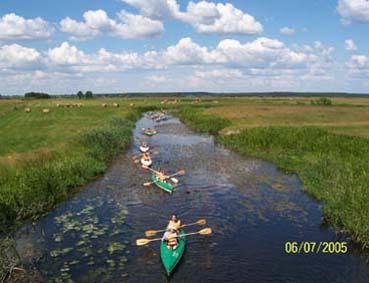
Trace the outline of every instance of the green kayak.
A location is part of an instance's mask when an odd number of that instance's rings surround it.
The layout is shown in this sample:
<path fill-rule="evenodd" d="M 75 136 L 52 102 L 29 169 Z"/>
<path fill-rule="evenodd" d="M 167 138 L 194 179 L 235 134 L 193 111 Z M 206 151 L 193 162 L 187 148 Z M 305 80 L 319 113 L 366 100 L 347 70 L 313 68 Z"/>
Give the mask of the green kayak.
<path fill-rule="evenodd" d="M 173 250 L 169 249 L 167 245 L 164 241 L 161 241 L 160 251 L 161 253 L 161 259 L 167 273 L 169 277 L 171 273 L 175 268 L 181 259 L 185 249 L 185 236 L 181 236 L 185 234 L 186 233 L 182 230 L 181 229 L 180 234 L 181 235 L 179 238 L 177 247 Z"/>
<path fill-rule="evenodd" d="M 172 193 L 174 189 L 174 187 L 171 183 L 167 182 L 163 182 L 159 180 L 159 178 L 155 175 L 157 174 L 152 174 L 152 175 L 151 179 L 154 184 L 163 190 L 169 193 Z"/>
<path fill-rule="evenodd" d="M 156 130 L 152 130 L 146 129 L 143 131 L 144 134 L 148 136 L 152 136 L 156 134 L 157 134 Z"/>

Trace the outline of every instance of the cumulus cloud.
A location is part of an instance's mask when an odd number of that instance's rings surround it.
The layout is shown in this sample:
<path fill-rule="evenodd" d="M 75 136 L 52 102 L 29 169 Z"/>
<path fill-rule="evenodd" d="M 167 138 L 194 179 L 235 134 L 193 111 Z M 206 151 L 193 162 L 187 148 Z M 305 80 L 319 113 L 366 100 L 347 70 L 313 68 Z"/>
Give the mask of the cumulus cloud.
<path fill-rule="evenodd" d="M 166 81 L 167 81 L 167 77 L 163 76 L 153 75 L 149 76 L 147 76 L 146 79 L 152 82 L 157 83 L 162 83 Z"/>
<path fill-rule="evenodd" d="M 346 40 L 345 41 L 345 49 L 349 51 L 356 51 L 357 49 L 357 47 L 355 43 L 352 39 L 348 39 Z"/>
<path fill-rule="evenodd" d="M 369 22 L 369 1 L 365 0 L 339 0 L 338 2 L 337 9 L 338 13 L 342 16 L 343 23 L 350 23 L 351 20 L 359 21 L 364 22 Z"/>
<path fill-rule="evenodd" d="M 216 47 L 210 48 L 200 45 L 189 38 L 183 38 L 176 44 L 159 51 L 152 50 L 143 53 L 131 52 L 111 52 L 103 48 L 94 53 L 86 53 L 67 42 L 63 42 L 60 46 L 53 48 L 42 54 L 35 50 L 17 45 L 6 45 L 1 48 L 8 52 L 3 52 L 2 61 L 6 60 L 15 61 L 19 57 L 24 61 L 42 61 L 45 67 L 60 70 L 79 72 L 115 72 L 130 69 L 164 69 L 173 66 L 221 66 L 229 68 L 264 69 L 295 69 L 308 68 L 314 65 L 320 64 L 319 69 L 330 62 L 333 49 L 325 46 L 320 42 L 316 42 L 311 46 L 305 46 L 297 48 L 288 47 L 281 41 L 264 37 L 260 37 L 252 41 L 243 43 L 237 40 L 226 39 L 220 41 Z M 8 53 L 13 55 L 7 56 Z"/>
<path fill-rule="evenodd" d="M 7 40 L 16 39 L 34 39 L 47 38 L 52 36 L 54 32 L 54 28 L 48 23 L 46 21 L 39 17 L 32 19 L 26 19 L 13 13 L 3 15 L 0 19 L 0 39 Z"/>
<path fill-rule="evenodd" d="M 280 33 L 284 35 L 291 35 L 295 34 L 295 29 L 287 27 L 283 27 L 280 29 Z"/>
<path fill-rule="evenodd" d="M 32 48 L 28 48 L 17 44 L 13 44 L 7 45 L 0 46 L 0 71 L 6 72 L 10 70 L 17 69 L 19 70 L 27 68 L 31 68 L 35 67 L 39 65 L 41 61 L 41 54 L 36 50 Z"/>
<path fill-rule="evenodd" d="M 160 35 L 164 29 L 163 25 L 160 21 L 151 19 L 144 16 L 131 14 L 123 10 L 118 15 L 119 21 L 109 18 L 105 11 L 101 10 L 96 10 L 92 11 L 90 10 L 83 14 L 84 21 L 80 22 L 68 17 L 60 21 L 61 31 L 72 34 L 72 39 L 86 39 L 93 38 L 100 35 L 107 35 L 115 37 L 128 38 L 127 39 L 152 37 Z"/>
<path fill-rule="evenodd" d="M 230 3 L 225 4 L 202 1 L 195 3 L 191 1 L 189 2 L 185 11 L 180 11 L 180 6 L 176 0 L 122 0 L 122 1 L 139 9 L 142 14 L 149 17 L 159 19 L 173 18 L 190 24 L 195 28 L 197 32 L 207 34 L 254 34 L 263 32 L 263 27 L 261 23 L 256 21 L 254 17 L 236 8 Z"/>
<path fill-rule="evenodd" d="M 210 79 L 208 78 L 215 79 L 239 79 L 244 77 L 243 73 L 240 70 L 236 69 L 215 69 L 213 70 L 196 70 L 194 73 L 195 76 L 204 79 Z"/>

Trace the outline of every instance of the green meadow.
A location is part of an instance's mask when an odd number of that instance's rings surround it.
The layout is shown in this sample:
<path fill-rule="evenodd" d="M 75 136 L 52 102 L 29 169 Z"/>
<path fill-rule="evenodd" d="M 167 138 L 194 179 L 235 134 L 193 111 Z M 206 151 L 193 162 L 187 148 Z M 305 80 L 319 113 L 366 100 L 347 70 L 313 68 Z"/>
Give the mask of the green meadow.
<path fill-rule="evenodd" d="M 194 130 L 216 136 L 216 141 L 246 156 L 252 156 L 272 161 L 284 170 L 297 173 L 303 182 L 307 193 L 322 202 L 325 220 L 339 229 L 350 233 L 353 239 L 368 247 L 369 243 L 369 212 L 367 208 L 369 201 L 369 98 L 330 98 L 329 104 L 314 97 L 206 97 L 199 99 L 182 97 L 177 104 L 171 103 L 175 98 L 149 97 L 76 99 L 10 100 L 0 100 L 0 233 L 6 234 L 25 219 L 35 219 L 48 212 L 59 202 L 69 197 L 84 184 L 104 173 L 112 160 L 124 151 L 131 142 L 134 124 L 143 112 L 161 108 L 168 108 Z M 0 265 L 4 271 L 4 251 L 8 241 L 2 240 L 0 247 Z"/>

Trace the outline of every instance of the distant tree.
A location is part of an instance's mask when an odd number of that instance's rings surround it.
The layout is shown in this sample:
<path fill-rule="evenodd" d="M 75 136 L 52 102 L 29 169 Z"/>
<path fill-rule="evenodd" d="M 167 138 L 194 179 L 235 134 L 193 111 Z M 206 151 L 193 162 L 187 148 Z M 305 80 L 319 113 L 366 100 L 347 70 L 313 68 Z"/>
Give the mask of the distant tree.
<path fill-rule="evenodd" d="M 332 104 L 332 100 L 326 97 L 322 97 L 314 101 L 313 99 L 311 102 L 312 105 L 327 106 L 331 106 Z"/>
<path fill-rule="evenodd" d="M 26 98 L 43 99 L 49 99 L 50 97 L 50 95 L 46 93 L 36 92 L 29 92 L 25 93 L 24 97 Z"/>
<path fill-rule="evenodd" d="M 81 99 L 85 96 L 84 95 L 82 91 L 78 91 L 77 96 L 80 100 Z"/>
<path fill-rule="evenodd" d="M 93 94 L 92 91 L 86 91 L 85 96 L 86 99 L 90 99 L 93 98 Z"/>

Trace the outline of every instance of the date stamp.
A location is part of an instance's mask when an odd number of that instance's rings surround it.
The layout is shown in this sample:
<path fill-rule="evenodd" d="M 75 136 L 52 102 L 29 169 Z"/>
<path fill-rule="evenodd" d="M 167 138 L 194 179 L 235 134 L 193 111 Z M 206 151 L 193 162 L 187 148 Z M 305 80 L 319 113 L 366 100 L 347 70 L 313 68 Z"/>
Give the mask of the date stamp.
<path fill-rule="evenodd" d="M 293 242 L 287 241 L 284 246 L 284 250 L 286 254 L 320 254 L 318 253 L 327 254 L 344 254 L 348 253 L 348 242 L 328 242 L 324 241 L 320 242 L 311 241 Z"/>

